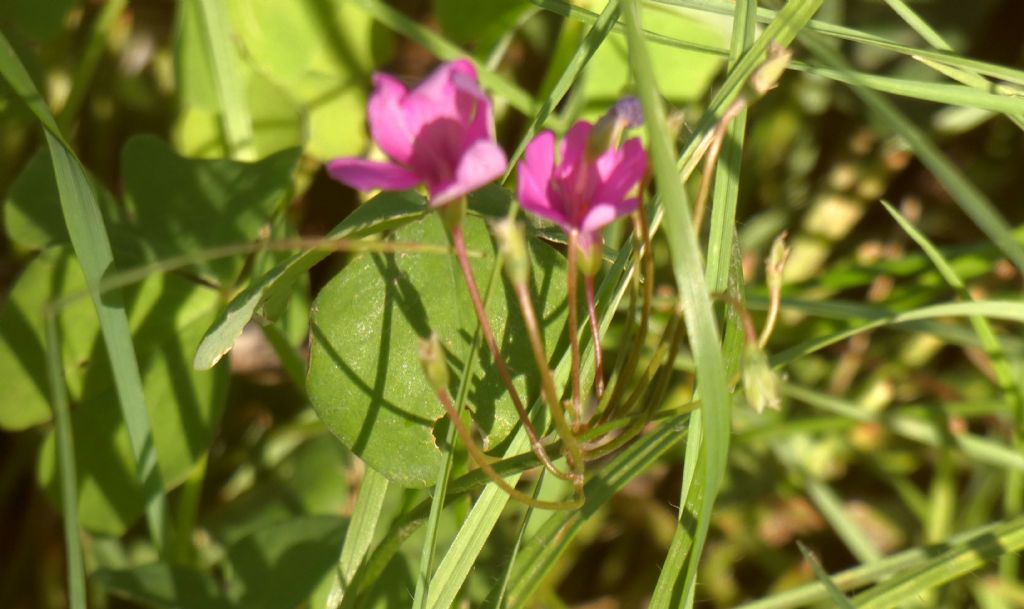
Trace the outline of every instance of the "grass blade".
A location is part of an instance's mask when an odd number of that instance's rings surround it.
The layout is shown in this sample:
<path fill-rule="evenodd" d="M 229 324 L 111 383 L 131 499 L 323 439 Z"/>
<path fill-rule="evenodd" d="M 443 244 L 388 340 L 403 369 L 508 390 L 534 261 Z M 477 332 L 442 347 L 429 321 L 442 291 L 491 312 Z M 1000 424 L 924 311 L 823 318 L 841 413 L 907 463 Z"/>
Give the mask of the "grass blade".
<path fill-rule="evenodd" d="M 1022 427 L 1024 423 L 1024 394 L 1006 356 L 1006 350 L 989 321 L 983 316 L 971 316 L 970 322 L 990 360 L 997 384 L 1005 397 L 1014 422 L 1011 435 L 1014 447 L 1019 449 L 1021 445 Z M 963 281 L 937 248 L 893 207 L 884 201 L 883 205 L 901 227 L 922 249 L 948 284 L 965 300 L 973 300 Z M 1009 515 L 1017 515 L 1024 507 L 1024 474 L 1010 470 L 1004 492 L 1003 510 Z M 1015 579 L 1019 562 L 1016 555 L 1007 553 L 1001 566 L 1004 577 Z"/>
<path fill-rule="evenodd" d="M 375 470 L 366 467 L 362 482 L 340 555 L 335 576 L 326 600 L 326 609 L 337 609 L 340 605 L 356 571 L 363 562 L 373 540 L 389 485 L 389 481 Z"/>
<path fill-rule="evenodd" d="M 706 438 L 703 442 L 705 486 L 690 555 L 699 557 L 707 534 L 715 498 L 725 472 L 730 430 L 731 398 L 729 394 L 717 325 L 705 282 L 701 254 L 690 216 L 690 205 L 678 173 L 673 145 L 664 126 L 667 122 L 665 112 L 640 26 L 640 9 L 638 0 L 628 0 L 624 12 L 631 68 L 635 76 L 644 113 L 651 158 L 658 190 L 662 199 L 665 218 L 664 228 L 669 244 L 673 271 L 681 299 L 682 309 L 697 367 L 697 377 L 702 393 L 701 422 Z M 678 572 L 668 568 L 659 579 L 658 589 L 672 591 Z M 672 596 L 671 592 L 660 592 L 656 589 L 652 607 L 660 607 Z M 695 580 L 695 560 L 690 563 L 692 575 L 687 577 L 686 585 Z"/>
<path fill-rule="evenodd" d="M 236 54 L 231 45 L 234 37 L 231 32 L 227 12 L 227 4 L 216 0 L 191 0 L 198 3 L 197 12 L 204 27 L 202 35 L 207 56 L 206 61 L 211 68 L 213 84 L 220 106 L 220 118 L 229 151 L 232 157 L 238 160 L 256 160 L 256 155 L 253 138 L 252 120 L 245 98 L 241 77 L 237 64 Z"/>
<path fill-rule="evenodd" d="M 801 541 L 797 540 L 798 547 L 805 559 L 811 566 L 817 579 L 824 586 L 834 604 L 842 609 L 855 609 L 853 604 L 850 601 L 838 588 L 832 581 L 827 573 L 814 555 Z"/>
<path fill-rule="evenodd" d="M 925 132 L 914 124 L 883 96 L 858 82 L 855 76 L 852 81 L 852 90 L 884 124 L 904 139 L 920 160 L 946 189 L 959 206 L 1010 260 L 1020 270 L 1024 270 L 1024 248 L 1014 238 L 1009 225 L 992 202 L 946 157 Z M 840 72 L 851 73 L 849 65 L 844 58 L 814 35 L 809 34 L 801 39 L 806 47 L 823 63 Z"/>
<path fill-rule="evenodd" d="M 985 525 L 950 537 L 945 543 L 912 548 L 887 557 L 874 564 L 852 568 L 831 576 L 832 583 L 841 590 L 861 588 L 891 575 L 919 568 L 938 555 L 944 555 L 958 548 L 974 547 L 993 539 L 1005 539 L 1007 534 L 1019 534 L 1024 531 L 1024 518 L 1019 517 L 1013 520 Z M 774 595 L 768 598 L 742 605 L 737 609 L 793 609 L 818 604 L 829 599 L 830 595 L 822 582 L 815 582 Z"/>
<path fill-rule="evenodd" d="M 142 485 L 147 523 L 152 541 L 158 549 L 163 550 L 168 532 L 166 502 L 138 366 L 127 317 L 119 291 L 114 291 L 100 297 L 99 286 L 103 278 L 114 271 L 113 254 L 96 198 L 83 168 L 71 149 L 60 134 L 56 123 L 5 36 L 0 32 L 0 71 L 15 92 L 38 118 L 45 129 L 45 137 L 54 168 L 62 210 L 74 251 L 81 265 L 98 318 L 115 383 L 115 389 L 127 429 L 136 467 L 136 475 Z"/>
<path fill-rule="evenodd" d="M 1018 552 L 1024 548 L 1024 525 L 1017 520 L 968 541 L 958 543 L 945 552 L 904 574 L 899 575 L 855 597 L 854 602 L 859 609 L 887 609 L 916 599 L 924 592 L 969 574 L 1005 554 Z"/>
<path fill-rule="evenodd" d="M 86 609 L 85 572 L 81 545 L 78 512 L 78 487 L 73 438 L 67 394 L 60 352 L 60 340 L 56 314 L 52 308 L 45 310 L 47 370 L 53 407 L 60 475 L 60 492 L 63 517 L 67 562 L 68 600 L 70 609 Z"/>
<path fill-rule="evenodd" d="M 807 25 L 808 31 L 825 36 L 891 51 L 902 55 L 923 57 L 936 62 L 1011 82 L 1024 84 L 1024 70 L 960 56 L 941 50 L 933 50 L 921 49 L 901 44 L 880 36 L 844 26 L 812 19 Z M 734 11 L 734 3 L 723 0 L 648 0 L 655 3 L 690 8 L 730 16 Z M 770 23 L 776 18 L 778 11 L 767 8 L 758 8 L 757 18 L 760 23 Z"/>
<path fill-rule="evenodd" d="M 951 434 L 933 421 L 925 421 L 912 416 L 900 414 L 875 415 L 853 403 L 800 386 L 784 383 L 781 389 L 783 395 L 821 410 L 863 423 L 878 423 L 895 435 L 936 448 L 955 447 L 976 462 L 1011 471 L 1024 472 L 1024 454 L 990 439 L 971 434 Z"/>

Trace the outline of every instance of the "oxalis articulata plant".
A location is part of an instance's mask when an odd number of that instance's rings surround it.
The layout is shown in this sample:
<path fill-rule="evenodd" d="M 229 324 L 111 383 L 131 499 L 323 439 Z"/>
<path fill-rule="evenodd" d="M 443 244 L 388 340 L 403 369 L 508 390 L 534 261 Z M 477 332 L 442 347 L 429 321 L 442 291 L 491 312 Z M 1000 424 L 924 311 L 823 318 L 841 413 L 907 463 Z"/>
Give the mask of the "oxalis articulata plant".
<path fill-rule="evenodd" d="M 636 437 L 657 413 L 673 370 L 672 361 L 686 334 L 678 311 L 660 337 L 655 355 L 637 378 L 641 350 L 647 338 L 652 303 L 653 269 L 651 235 L 642 205 L 648 179 L 648 158 L 639 138 L 624 139 L 627 131 L 643 124 L 642 110 L 635 97 L 622 98 L 598 122 L 577 121 L 560 141 L 552 131 L 542 131 L 529 142 L 517 170 L 516 197 L 523 210 L 561 228 L 566 234 L 568 332 L 571 355 L 569 395 L 558 387 L 549 364 L 529 282 L 531 265 L 523 227 L 510 217 L 491 225 L 527 332 L 543 398 L 550 415 L 553 434 L 535 428 L 498 345 L 469 262 L 463 230 L 468 195 L 502 175 L 507 170 L 507 157 L 495 141 L 492 105 L 480 87 L 472 64 L 465 59 L 443 64 L 412 90 L 388 74 L 374 74 L 374 91 L 367 106 L 371 136 L 391 162 L 379 162 L 356 158 L 337 158 L 326 165 L 330 176 L 358 190 L 402 190 L 425 186 L 430 206 L 442 216 L 482 333 L 494 365 L 528 435 L 533 454 L 549 473 L 572 484 L 575 496 L 565 501 L 545 501 L 530 497 L 502 479 L 457 412 L 448 388 L 448 364 L 437 334 L 423 337 L 419 355 L 426 378 L 473 461 L 493 482 L 518 501 L 544 509 L 574 509 L 584 504 L 585 462 L 612 452 Z M 639 247 L 634 249 L 630 318 L 640 317 L 629 338 L 633 346 L 608 378 L 603 362 L 599 321 L 595 301 L 595 280 L 604 266 L 602 229 L 629 215 Z M 593 401 L 584 392 L 581 381 L 577 282 L 579 273 L 583 276 L 588 324 L 594 346 L 595 379 Z M 763 365 L 756 367 L 757 383 L 770 386 L 773 373 Z M 553 454 L 566 457 L 567 471 L 557 467 Z M 751 354 L 761 354 L 756 335 L 751 337 Z M 666 127 L 678 132 L 679 120 L 674 116 Z"/>

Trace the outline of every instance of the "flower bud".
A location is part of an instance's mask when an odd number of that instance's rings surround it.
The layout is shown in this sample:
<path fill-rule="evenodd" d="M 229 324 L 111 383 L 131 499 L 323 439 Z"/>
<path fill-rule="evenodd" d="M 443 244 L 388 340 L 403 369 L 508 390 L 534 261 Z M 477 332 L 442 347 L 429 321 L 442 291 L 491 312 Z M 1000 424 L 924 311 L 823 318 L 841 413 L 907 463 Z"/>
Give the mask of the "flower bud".
<path fill-rule="evenodd" d="M 587 142 L 586 154 L 589 159 L 596 159 L 610 149 L 617 147 L 625 129 L 639 127 L 643 122 L 643 116 L 641 104 L 636 98 L 631 96 L 620 99 L 593 127 Z"/>
<path fill-rule="evenodd" d="M 757 68 L 751 78 L 750 85 L 757 96 L 762 96 L 775 87 L 792 58 L 792 54 L 790 50 L 773 42 L 769 47 L 766 61 Z"/>
<path fill-rule="evenodd" d="M 588 245 L 580 244 L 579 249 L 579 255 L 577 263 L 580 271 L 585 277 L 593 277 L 599 272 L 603 264 L 603 250 L 600 239 L 594 239 Z"/>
<path fill-rule="evenodd" d="M 505 270 L 510 281 L 515 285 L 525 284 L 529 281 L 530 261 L 524 234 L 521 226 L 513 220 L 506 218 L 492 224 L 492 231 L 497 239 L 499 252 L 503 259 Z"/>
<path fill-rule="evenodd" d="M 791 250 L 786 244 L 787 233 L 785 231 L 777 236 L 772 245 L 766 263 L 766 282 L 770 292 L 774 294 L 782 290 L 784 269 Z"/>
<path fill-rule="evenodd" d="M 781 397 L 779 391 L 779 378 L 771 368 L 766 353 L 755 343 L 747 343 L 744 351 L 742 381 L 747 402 L 759 414 L 763 412 L 765 408 L 779 410 L 781 406 Z"/>
<path fill-rule="evenodd" d="M 461 226 L 465 216 L 467 207 L 467 200 L 464 196 L 439 207 L 439 210 L 442 220 L 447 230 L 450 232 L 456 227 Z"/>
<path fill-rule="evenodd" d="M 449 373 L 444 350 L 436 333 L 432 333 L 429 338 L 421 340 L 418 355 L 426 377 L 433 390 L 439 393 L 448 390 Z"/>

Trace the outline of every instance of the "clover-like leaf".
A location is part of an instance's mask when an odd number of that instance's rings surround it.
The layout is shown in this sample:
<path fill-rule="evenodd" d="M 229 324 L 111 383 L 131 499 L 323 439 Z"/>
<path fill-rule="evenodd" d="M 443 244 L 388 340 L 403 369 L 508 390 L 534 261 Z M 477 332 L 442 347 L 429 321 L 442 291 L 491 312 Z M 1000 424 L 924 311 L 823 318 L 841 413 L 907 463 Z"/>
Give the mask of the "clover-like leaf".
<path fill-rule="evenodd" d="M 399 484 L 419 488 L 433 483 L 442 455 L 435 426 L 445 415 L 423 375 L 417 355 L 420 339 L 436 331 L 444 345 L 453 374 L 450 389 L 454 395 L 466 356 L 474 358 L 474 373 L 470 381 L 468 403 L 488 447 L 503 441 L 519 420 L 485 346 L 470 354 L 477 319 L 454 256 L 406 252 L 392 255 L 359 255 L 324 287 L 313 304 L 310 366 L 307 387 L 314 408 L 331 431 L 372 467 Z M 510 287 L 503 282 L 494 289 L 487 313 L 515 384 L 527 404 L 532 404 L 539 394 L 539 380 L 522 319 Z M 533 265 L 532 288 L 550 357 L 558 341 L 565 341 L 565 275 L 563 259 L 546 245 L 534 242 L 531 253 Z M 485 294 L 496 258 L 495 248 L 484 219 L 470 215 L 464 224 L 468 249 L 481 255 L 470 262 L 477 281 Z M 400 242 L 448 245 L 447 235 L 437 215 L 431 215 L 398 229 L 393 237 Z"/>

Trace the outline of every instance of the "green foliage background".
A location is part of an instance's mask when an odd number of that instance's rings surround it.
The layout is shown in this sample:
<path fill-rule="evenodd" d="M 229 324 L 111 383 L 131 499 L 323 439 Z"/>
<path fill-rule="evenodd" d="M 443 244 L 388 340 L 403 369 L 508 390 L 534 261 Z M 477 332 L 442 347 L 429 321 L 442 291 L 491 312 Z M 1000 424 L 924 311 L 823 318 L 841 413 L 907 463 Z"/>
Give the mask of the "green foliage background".
<path fill-rule="evenodd" d="M 1024 597 L 1018 553 L 1024 546 L 1024 394 L 1021 390 L 1024 148 L 1024 5 L 1014 0 L 792 0 L 788 2 L 696 0 L 104 0 L 10 0 L 0 11 L 0 294 L 0 607 L 645 607 L 1019 607 Z M 385 70 L 413 84 L 442 60 L 472 57 L 495 104 L 499 139 L 514 160 L 535 131 L 598 117 L 624 93 L 642 97 L 655 180 L 648 212 L 657 232 L 654 332 L 641 349 L 644 366 L 656 358 L 656 336 L 681 315 L 689 329 L 685 346 L 673 356 L 661 414 L 637 442 L 588 468 L 587 503 L 579 512 L 531 511 L 492 486 L 445 436 L 449 429 L 421 379 L 414 336 L 440 329 L 482 438 L 501 472 L 544 499 L 564 498 L 566 486 L 541 477 L 480 345 L 448 256 L 436 253 L 355 254 L 356 243 L 445 243 L 438 221 L 417 193 L 358 194 L 328 179 L 321 165 L 338 155 L 380 155 L 367 138 L 365 108 L 372 71 Z M 781 320 L 767 350 L 782 379 L 783 409 L 755 415 L 736 386 L 743 352 L 735 311 L 714 295 L 727 290 L 745 301 L 759 324 L 767 304 L 763 261 L 773 237 L 786 230 L 791 244 Z M 485 221 L 508 212 L 512 180 L 473 196 L 470 238 L 480 285 L 496 276 L 489 306 L 524 395 L 537 397 L 521 329 L 497 273 Z M 778 87 L 733 120 L 718 166 L 705 231 L 694 235 L 689 206 L 701 179 L 701 142 L 745 89 L 771 41 L 791 47 L 795 56 Z M 549 351 L 560 383 L 568 378 L 562 250 L 549 226 L 528 225 Z M 630 348 L 627 262 L 636 245 L 625 225 L 609 229 L 599 300 L 608 362 Z M 657 120 L 662 106 L 687 120 L 675 140 Z M 382 400 L 398 415 L 376 416 Z"/>

